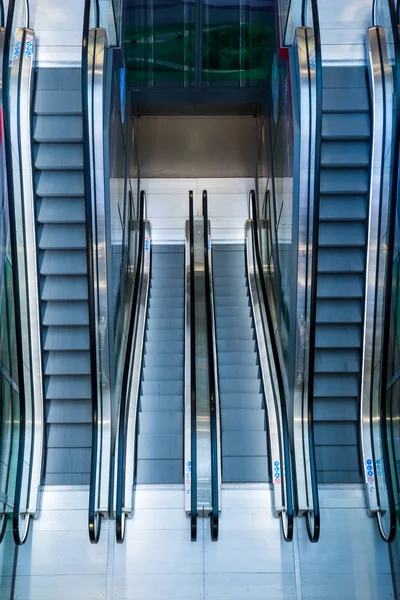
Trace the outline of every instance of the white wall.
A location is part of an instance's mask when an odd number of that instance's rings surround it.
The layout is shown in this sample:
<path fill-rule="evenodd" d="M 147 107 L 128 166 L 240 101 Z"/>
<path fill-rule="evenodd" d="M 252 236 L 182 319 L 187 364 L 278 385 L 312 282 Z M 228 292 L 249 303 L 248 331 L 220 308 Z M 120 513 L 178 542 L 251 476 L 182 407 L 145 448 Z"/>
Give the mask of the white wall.
<path fill-rule="evenodd" d="M 148 211 L 148 218 L 151 224 L 152 243 L 185 243 L 185 224 L 189 214 L 189 189 L 194 191 L 195 215 L 202 215 L 202 192 L 205 188 L 208 193 L 208 208 L 211 225 L 211 233 L 213 242 L 225 242 L 244 243 L 245 227 L 248 211 L 248 197 L 250 190 L 255 188 L 255 180 L 251 178 L 210 178 L 160 179 L 141 179 L 141 189 L 146 191 Z"/>

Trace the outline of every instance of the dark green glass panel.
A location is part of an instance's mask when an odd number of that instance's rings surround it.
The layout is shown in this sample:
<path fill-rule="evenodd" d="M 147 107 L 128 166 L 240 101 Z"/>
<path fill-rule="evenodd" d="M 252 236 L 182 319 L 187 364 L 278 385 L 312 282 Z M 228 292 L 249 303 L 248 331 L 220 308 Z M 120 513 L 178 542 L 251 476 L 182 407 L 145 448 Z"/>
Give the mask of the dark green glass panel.
<path fill-rule="evenodd" d="M 125 11 L 124 22 L 125 56 L 127 61 L 129 86 L 141 88 L 162 87 L 166 88 L 177 87 L 191 87 L 195 81 L 195 43 L 196 37 L 195 14 L 195 3 L 188 1 L 148 0 L 143 3 L 131 2 Z"/>
<path fill-rule="evenodd" d="M 239 86 L 243 87 L 266 84 L 270 71 L 275 40 L 275 25 L 273 5 L 269 0 L 233 0 L 228 3 L 216 0 L 204 0 L 203 17 L 202 79 L 205 84 L 211 86 Z"/>

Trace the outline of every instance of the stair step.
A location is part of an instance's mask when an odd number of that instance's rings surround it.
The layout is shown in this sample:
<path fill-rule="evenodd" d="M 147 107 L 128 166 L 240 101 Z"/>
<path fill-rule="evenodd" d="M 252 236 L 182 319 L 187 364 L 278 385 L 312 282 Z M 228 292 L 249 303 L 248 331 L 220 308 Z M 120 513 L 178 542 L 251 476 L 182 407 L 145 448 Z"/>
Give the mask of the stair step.
<path fill-rule="evenodd" d="M 234 328 L 236 329 L 228 328 L 219 328 L 217 325 L 217 336 L 218 344 L 223 341 L 228 340 L 238 341 L 253 340 L 254 338 L 254 332 L 253 328 L 239 327 Z"/>
<path fill-rule="evenodd" d="M 365 195 L 357 195 L 344 197 L 335 195 L 331 196 L 327 195 L 322 195 L 320 199 L 320 221 L 365 221 L 367 218 L 367 203 Z"/>
<path fill-rule="evenodd" d="M 90 346 L 89 341 L 89 331 L 88 327 L 79 326 L 79 327 L 68 328 L 64 327 L 50 327 L 44 333 L 44 350 L 48 351 L 83 350 L 89 350 Z"/>
<path fill-rule="evenodd" d="M 255 339 L 221 339 L 217 334 L 217 342 L 218 352 L 227 352 L 234 351 L 254 353 L 256 348 L 256 344 Z"/>
<path fill-rule="evenodd" d="M 321 222 L 319 225 L 319 247 L 362 247 L 364 248 L 366 240 L 366 226 L 364 223 L 356 222 L 346 222 L 337 221 L 333 222 Z"/>
<path fill-rule="evenodd" d="M 264 399 L 262 393 L 251 393 L 229 392 L 220 392 L 220 403 L 222 409 L 238 409 L 249 410 L 264 409 Z"/>
<path fill-rule="evenodd" d="M 222 462 L 223 475 L 222 478 L 225 483 L 260 483 L 270 481 L 268 460 L 267 457 L 262 456 L 258 457 L 252 456 L 248 456 L 244 457 L 223 457 Z"/>
<path fill-rule="evenodd" d="M 35 174 L 35 184 L 37 196 L 44 197 L 59 197 L 68 195 L 70 197 L 80 197 L 84 196 L 84 176 L 82 171 L 37 171 Z"/>
<path fill-rule="evenodd" d="M 147 412 L 161 412 L 175 411 L 183 413 L 183 395 L 180 394 L 174 395 L 171 394 L 162 396 L 158 395 L 141 395 L 140 400 L 140 409 L 142 413 Z"/>
<path fill-rule="evenodd" d="M 225 329 L 240 330 L 246 329 L 251 330 L 252 328 L 252 320 L 250 316 L 240 318 L 236 316 L 233 317 L 224 315 L 224 311 L 219 309 L 216 312 L 216 325 L 219 330 Z"/>
<path fill-rule="evenodd" d="M 314 423 L 314 439 L 316 445 L 333 446 L 337 446 L 354 445 L 358 443 L 358 437 L 357 424 L 353 422 L 345 422 L 341 423 L 333 423 L 329 422 L 329 424 L 321 422 Z"/>
<path fill-rule="evenodd" d="M 221 412 L 222 428 L 224 432 L 231 431 L 241 432 L 246 431 L 254 432 L 259 431 L 265 432 L 266 428 L 265 410 L 235 409 L 222 409 Z"/>
<path fill-rule="evenodd" d="M 317 298 L 362 298 L 364 294 L 364 279 L 362 274 L 327 274 L 323 273 L 318 275 L 317 288 Z"/>
<path fill-rule="evenodd" d="M 184 280 L 184 266 L 183 264 L 176 267 L 163 265 L 164 266 L 155 266 L 153 262 L 152 267 L 152 279 L 156 280 L 161 282 L 166 280 L 171 281 L 176 281 L 183 286 Z"/>
<path fill-rule="evenodd" d="M 338 141 L 324 141 L 321 145 L 321 166 L 327 169 L 332 168 L 334 172 L 337 170 L 342 170 L 339 168 L 362 167 L 369 168 L 370 154 L 370 145 L 368 141 L 349 141 L 345 143 Z"/>
<path fill-rule="evenodd" d="M 66 302 L 60 301 L 58 302 L 47 302 L 42 308 L 42 324 L 45 326 L 52 326 L 85 325 L 89 324 L 88 306 L 87 302 Z"/>
<path fill-rule="evenodd" d="M 76 352 L 60 351 L 58 352 L 53 351 L 46 353 L 44 364 L 45 364 L 44 369 L 45 375 L 90 375 L 90 356 L 89 352 Z"/>
<path fill-rule="evenodd" d="M 318 348 L 315 357 L 315 373 L 340 372 L 347 372 L 358 373 L 360 366 L 360 350 L 357 348 L 348 348 L 350 349 L 342 348 L 338 349 L 330 348 Z"/>
<path fill-rule="evenodd" d="M 227 307 L 233 307 L 231 306 L 248 308 L 250 305 L 248 296 L 240 295 L 230 295 L 220 291 L 219 293 L 214 295 L 214 299 L 215 305 L 216 310 L 223 310 Z"/>
<path fill-rule="evenodd" d="M 35 94 L 34 105 L 34 113 L 42 115 L 57 115 L 61 116 L 68 115 L 82 115 L 82 99 L 80 90 L 46 90 L 38 89 Z"/>
<path fill-rule="evenodd" d="M 154 317 L 148 320 L 147 327 L 147 331 L 176 331 L 184 329 L 184 325 L 183 314 L 178 318 L 174 318 Z"/>
<path fill-rule="evenodd" d="M 364 89 L 367 89 L 367 72 L 365 66 L 345 66 L 341 63 L 340 66 L 324 66 L 323 91 L 325 91 L 330 88 L 340 88 L 351 89 L 357 88 L 356 91 L 360 94 L 362 94 Z"/>
<path fill-rule="evenodd" d="M 178 308 L 183 311 L 184 307 L 184 297 L 182 293 L 177 296 L 172 296 L 168 298 L 159 296 L 154 298 L 151 294 L 149 300 L 149 309 L 154 310 L 164 309 L 168 310 L 171 308 Z"/>
<path fill-rule="evenodd" d="M 267 438 L 266 431 L 251 431 L 251 437 L 245 429 L 243 432 L 237 431 L 224 431 L 222 434 L 222 442 L 221 444 L 223 457 L 230 456 L 240 457 L 245 456 L 267 456 Z"/>
<path fill-rule="evenodd" d="M 42 301 L 63 300 L 88 300 L 88 282 L 86 276 L 46 276 L 41 286 L 41 295 Z"/>
<path fill-rule="evenodd" d="M 216 311 L 217 317 L 221 314 L 224 318 L 247 319 L 251 318 L 251 313 L 249 304 L 246 306 L 226 306 L 223 310 L 221 305 Z"/>
<path fill-rule="evenodd" d="M 61 223 L 65 224 L 70 223 L 86 223 L 85 206 L 85 199 L 80 197 L 62 198 L 52 198 L 44 198 L 38 201 L 38 223 Z"/>
<path fill-rule="evenodd" d="M 324 348 L 328 349 L 333 348 L 345 348 L 350 349 L 352 348 L 359 349 L 361 342 L 361 327 L 357 325 L 338 325 L 328 324 L 320 325 L 318 324 L 316 328 L 316 349 Z"/>
<path fill-rule="evenodd" d="M 218 350 L 218 362 L 219 368 L 224 366 L 247 365 L 257 365 L 258 363 L 257 356 L 256 352 L 238 351 L 232 351 L 222 352 Z"/>
<path fill-rule="evenodd" d="M 36 72 L 36 91 L 41 90 L 52 90 L 69 91 L 73 90 L 77 91 L 81 91 L 81 83 L 82 73 L 80 68 L 64 68 L 56 67 L 50 68 L 40 67 Z"/>
<path fill-rule="evenodd" d="M 50 171 L 57 170 L 61 171 L 72 170 L 83 170 L 84 166 L 83 157 L 83 144 L 48 143 L 41 143 L 34 146 L 34 164 L 36 169 Z"/>
<path fill-rule="evenodd" d="M 83 125 L 81 116 L 38 115 L 33 118 L 33 141 L 40 143 L 73 143 L 82 142 L 83 138 Z"/>
<path fill-rule="evenodd" d="M 367 194 L 369 189 L 369 173 L 367 169 L 363 168 L 344 168 L 330 169 L 322 168 L 320 178 L 320 190 L 322 194 L 341 194 L 348 195 L 353 194 L 357 195 L 362 194 Z"/>
<path fill-rule="evenodd" d="M 176 460 L 165 460 L 161 459 L 157 460 L 149 460 L 139 459 L 137 462 L 137 469 L 136 482 L 139 484 L 145 484 L 149 485 L 158 484 L 160 485 L 165 484 L 183 484 L 183 463 L 182 459 Z"/>
<path fill-rule="evenodd" d="M 161 366 L 145 366 L 143 369 L 143 373 L 142 377 L 144 382 L 151 381 L 183 381 L 184 375 L 184 371 L 183 367 Z"/>
<path fill-rule="evenodd" d="M 346 113 L 337 114 L 329 113 L 323 113 L 322 118 L 322 140 L 369 140 L 370 136 L 370 115 L 367 113 L 354 113 L 356 114 Z"/>
<path fill-rule="evenodd" d="M 363 248 L 329 248 L 323 247 L 319 249 L 318 256 L 318 273 L 363 273 L 365 265 L 365 257 Z"/>
<path fill-rule="evenodd" d="M 364 88 L 351 88 L 347 87 L 331 88 L 324 88 L 322 97 L 323 103 L 323 112 L 343 112 L 347 113 L 362 112 L 369 112 L 369 99 L 366 85 Z"/>
<path fill-rule="evenodd" d="M 226 366 L 219 364 L 218 368 L 220 383 L 224 380 L 229 380 L 234 379 L 253 380 L 257 381 L 260 377 L 260 374 L 258 365 L 253 366 L 245 365 L 226 365 Z"/>
<path fill-rule="evenodd" d="M 183 342 L 184 338 L 184 333 L 183 328 L 179 330 L 161 330 L 157 329 L 155 330 L 151 329 L 147 330 L 146 335 L 146 341 L 153 342 L 158 342 L 177 341 Z"/>
<path fill-rule="evenodd" d="M 40 261 L 40 275 L 86 275 L 87 271 L 87 259 L 86 250 L 68 250 L 68 253 L 63 250 L 45 250 L 44 252 L 40 252 L 39 263 Z"/>
<path fill-rule="evenodd" d="M 180 319 L 183 323 L 184 317 L 184 312 L 183 308 L 179 307 L 171 307 L 165 308 L 161 306 L 154 307 L 149 307 L 148 314 L 148 320 L 149 326 L 153 321 L 161 318 L 166 320 L 175 319 Z"/>
<path fill-rule="evenodd" d="M 144 369 L 155 368 L 160 368 L 162 367 L 170 369 L 171 368 L 184 367 L 184 358 L 183 353 L 160 353 L 156 354 L 145 354 L 143 362 Z"/>
<path fill-rule="evenodd" d="M 318 421 L 329 421 L 332 425 L 334 421 L 338 421 L 341 425 L 345 421 L 358 421 L 358 399 L 354 398 L 325 398 L 315 398 L 314 403 L 314 423 Z"/>
<path fill-rule="evenodd" d="M 319 299 L 317 305 L 317 323 L 362 323 L 363 316 L 362 311 L 362 302 L 358 299 L 347 299 L 343 300 L 333 299 Z"/>
<path fill-rule="evenodd" d="M 183 434 L 183 423 L 184 419 L 182 411 L 172 411 L 150 412 L 141 412 L 139 419 L 139 434 L 156 434 L 160 433 L 169 434 Z"/>
<path fill-rule="evenodd" d="M 184 341 L 151 341 L 147 340 L 145 344 L 145 356 L 156 356 L 166 354 L 170 352 L 172 354 L 183 354 L 184 350 Z"/>
<path fill-rule="evenodd" d="M 178 381 L 164 380 L 157 381 L 143 381 L 141 385 L 141 393 L 144 395 L 158 395 L 162 396 L 167 395 L 183 395 L 184 389 L 184 383 L 182 380 Z"/>
<path fill-rule="evenodd" d="M 172 433 L 167 434 L 163 433 L 151 434 L 143 434 L 138 435 L 138 452 L 137 454 L 138 460 L 171 459 L 175 459 L 182 460 L 183 450 L 183 435 Z"/>
<path fill-rule="evenodd" d="M 358 397 L 359 391 L 359 382 L 357 373 L 344 373 L 342 372 L 338 374 L 330 373 L 315 373 L 314 380 L 314 397 L 325 397 L 328 395 L 331 397 Z"/>
<path fill-rule="evenodd" d="M 49 377 L 46 377 L 45 390 L 46 399 L 58 398 L 63 399 L 91 399 L 91 380 L 89 376 L 82 376 L 74 374 L 69 376 L 65 375 L 53 375 Z"/>
<path fill-rule="evenodd" d="M 42 250 L 57 250 L 61 249 L 65 251 L 72 249 L 86 249 L 86 226 L 83 224 L 46 224 L 41 227 L 39 233 L 39 248 Z"/>
<path fill-rule="evenodd" d="M 47 448 L 91 448 L 92 436 L 92 428 L 90 424 L 77 423 L 69 424 L 54 423 L 47 426 L 46 431 L 46 436 Z"/>
<path fill-rule="evenodd" d="M 73 423 L 92 423 L 92 409 L 91 400 L 77 399 L 79 400 L 54 398 L 52 400 L 46 402 L 46 419 L 47 423 L 59 423 L 66 424 L 73 416 Z"/>

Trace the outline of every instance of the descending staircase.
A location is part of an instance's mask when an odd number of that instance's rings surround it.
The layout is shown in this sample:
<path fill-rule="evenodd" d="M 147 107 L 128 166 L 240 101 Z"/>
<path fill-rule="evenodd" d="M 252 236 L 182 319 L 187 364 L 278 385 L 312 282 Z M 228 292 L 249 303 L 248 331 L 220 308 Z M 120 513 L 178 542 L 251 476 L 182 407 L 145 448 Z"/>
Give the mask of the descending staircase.
<path fill-rule="evenodd" d="M 136 478 L 137 483 L 154 484 L 168 484 L 183 483 L 184 361 L 184 246 L 161 246 L 154 245 L 152 249 L 151 283 L 140 400 L 137 471 Z"/>
<path fill-rule="evenodd" d="M 370 115 L 366 69 L 361 67 L 323 67 L 323 103 L 319 243 L 318 252 L 316 347 L 314 406 L 316 459 L 319 483 L 351 483 L 361 481 L 358 454 L 358 422 L 365 268 L 369 180 L 370 142 Z"/>
<path fill-rule="evenodd" d="M 267 450 L 266 418 L 253 321 L 248 293 L 245 263 L 244 245 L 213 245 L 212 252 L 218 367 L 222 433 L 222 476 L 224 482 L 264 482 L 270 480 Z"/>
<path fill-rule="evenodd" d="M 81 70 L 74 68 L 40 68 L 36 74 L 36 88 L 34 100 L 33 140 L 40 282 L 44 374 L 46 409 L 46 439 L 47 447 L 44 484 L 89 484 L 91 436 L 91 401 L 88 312 L 87 249 L 83 163 L 81 88 Z"/>

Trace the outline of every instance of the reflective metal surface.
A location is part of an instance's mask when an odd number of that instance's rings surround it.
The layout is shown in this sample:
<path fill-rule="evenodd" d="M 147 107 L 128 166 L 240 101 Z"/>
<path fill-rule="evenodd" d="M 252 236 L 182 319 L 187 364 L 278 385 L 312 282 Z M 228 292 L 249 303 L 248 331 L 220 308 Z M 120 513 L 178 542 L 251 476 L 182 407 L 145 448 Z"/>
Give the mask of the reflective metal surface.
<path fill-rule="evenodd" d="M 109 246 L 108 224 L 109 220 L 106 186 L 105 161 L 104 126 L 106 117 L 104 102 L 105 96 L 106 74 L 107 35 L 105 29 L 98 28 L 89 30 L 88 57 L 88 112 L 92 213 L 93 246 L 92 251 L 93 262 L 96 334 L 97 392 L 97 421 L 94 425 L 97 429 L 97 450 L 95 475 L 93 471 L 95 502 L 94 510 L 97 518 L 108 514 L 111 450 L 111 410 L 109 344 L 110 329 L 108 324 L 109 310 L 109 293 L 107 284 L 109 280 L 107 251 Z"/>
<path fill-rule="evenodd" d="M 191 302 L 190 265 L 190 222 L 186 221 L 186 228 L 185 255 L 185 348 L 184 401 L 184 469 L 185 491 L 185 510 L 188 516 L 191 512 L 192 465 L 191 446 L 191 360 L 190 352 L 191 346 L 191 313 L 190 306 Z"/>
<path fill-rule="evenodd" d="M 21 544 L 25 541 L 29 525 L 29 519 L 37 513 L 37 495 L 41 479 L 43 456 L 44 426 L 43 379 L 42 373 L 40 317 L 39 306 L 39 288 L 36 247 L 35 207 L 33 185 L 33 165 L 31 151 L 32 76 L 33 72 L 32 68 L 34 45 L 34 32 L 30 29 L 17 29 L 11 65 L 9 96 L 10 113 L 9 118 L 12 145 L 12 184 L 13 195 L 11 199 L 14 209 L 17 245 L 17 263 L 14 267 L 18 275 L 18 283 L 21 314 L 16 316 L 21 322 L 23 369 L 19 376 L 24 393 L 22 397 L 24 404 L 21 408 L 21 440 L 25 446 L 20 451 L 17 479 L 17 492 L 14 513 L 14 533 L 16 542 Z"/>
<path fill-rule="evenodd" d="M 205 516 L 209 514 L 212 508 L 211 491 L 211 442 L 210 419 L 210 404 L 209 385 L 207 331 L 205 287 L 204 242 L 204 222 L 203 217 L 194 217 L 194 238 L 193 242 L 194 250 L 194 285 L 195 307 L 195 331 L 196 353 L 196 406 L 197 410 L 196 419 L 197 443 L 197 503 L 199 514 Z"/>
<path fill-rule="evenodd" d="M 132 493 L 135 473 L 136 453 L 137 420 L 142 367 L 143 352 L 146 324 L 150 279 L 150 259 L 151 253 L 150 230 L 150 223 L 145 220 L 145 238 L 144 245 L 142 278 L 138 313 L 136 317 L 134 343 L 133 347 L 127 350 L 131 353 L 130 361 L 131 367 L 131 375 L 129 379 L 129 385 L 125 450 L 125 482 L 124 495 L 123 512 L 127 517 L 132 513 L 133 507 L 133 495 Z"/>
<path fill-rule="evenodd" d="M 267 412 L 270 450 L 270 458 L 274 500 L 274 510 L 275 516 L 279 516 L 286 511 L 286 493 L 285 460 L 282 445 L 282 417 L 279 403 L 276 398 L 277 390 L 277 380 L 268 329 L 264 326 L 266 322 L 265 309 L 260 299 L 259 283 L 257 281 L 258 275 L 255 265 L 253 242 L 252 221 L 247 219 L 246 226 L 246 257 L 250 296 L 254 319 L 254 323 L 259 353 L 260 366 Z"/>
<path fill-rule="evenodd" d="M 385 470 L 381 435 L 384 423 L 382 423 L 380 389 L 383 326 L 384 314 L 384 295 L 386 271 L 386 238 L 388 231 L 388 208 L 390 199 L 393 123 L 393 76 L 387 53 L 385 32 L 382 27 L 373 27 L 368 30 L 366 49 L 372 101 L 372 148 L 370 177 L 365 296 L 362 361 L 361 396 L 360 415 L 361 431 L 362 468 L 368 512 L 370 516 L 377 513 L 378 521 L 383 538 L 387 536 L 383 522 L 383 516 L 389 509 L 388 485 L 390 476 Z"/>
<path fill-rule="evenodd" d="M 296 358 L 296 370 L 294 384 L 294 454 L 295 458 L 298 508 L 299 515 L 312 514 L 314 509 L 311 485 L 312 477 L 310 469 L 308 405 L 309 348 L 312 273 L 314 198 L 314 182 L 315 170 L 314 163 L 316 120 L 316 94 L 315 57 L 314 37 L 312 29 L 303 27 L 296 29 L 293 52 L 293 56 L 297 65 L 298 78 L 297 82 L 298 108 L 295 118 L 298 133 L 295 137 L 295 152 L 298 157 L 299 171 L 297 177 L 299 183 L 295 193 L 294 204 L 298 209 L 297 268 L 296 321 L 297 321 L 295 354 Z"/>

